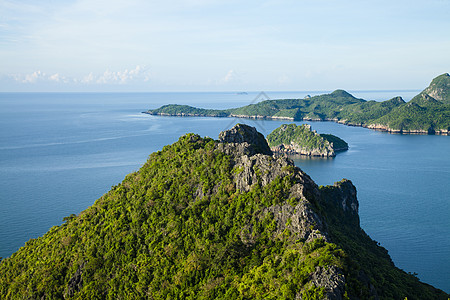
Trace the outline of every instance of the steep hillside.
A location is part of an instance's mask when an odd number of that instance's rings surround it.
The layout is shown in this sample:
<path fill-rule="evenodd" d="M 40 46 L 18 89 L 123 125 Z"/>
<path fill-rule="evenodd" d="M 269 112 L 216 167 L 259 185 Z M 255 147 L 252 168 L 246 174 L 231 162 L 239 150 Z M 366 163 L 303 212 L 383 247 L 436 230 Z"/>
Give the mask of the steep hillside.
<path fill-rule="evenodd" d="M 0 263 L 0 299 L 349 299 L 405 299 L 447 299 L 448 295 L 419 281 L 415 277 L 395 268 L 386 251 L 369 238 L 359 226 L 358 207 L 355 188 L 348 179 L 327 187 L 319 187 L 288 159 L 271 156 L 265 141 L 253 128 L 238 124 L 234 129 L 221 134 L 219 142 L 193 134 L 184 135 L 176 142 L 151 155 L 139 171 L 128 175 L 123 182 L 113 188 L 82 213 L 65 218 L 65 223 L 52 228 L 42 237 L 28 241 L 21 249 Z"/>
<path fill-rule="evenodd" d="M 446 104 L 450 104 L 450 76 L 447 72 L 433 79 L 429 86 L 423 91 L 418 95 L 411 100 L 414 102 L 420 102 L 427 98 L 432 98 L 438 101 Z"/>

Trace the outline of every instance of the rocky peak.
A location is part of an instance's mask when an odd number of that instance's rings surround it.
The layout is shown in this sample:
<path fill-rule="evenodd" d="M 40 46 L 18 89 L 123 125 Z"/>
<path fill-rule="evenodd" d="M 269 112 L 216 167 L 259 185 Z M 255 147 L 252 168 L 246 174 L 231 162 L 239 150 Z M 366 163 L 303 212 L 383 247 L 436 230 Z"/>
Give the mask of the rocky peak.
<path fill-rule="evenodd" d="M 447 72 L 433 79 L 429 86 L 420 94 L 425 95 L 435 99 L 441 102 L 448 103 L 450 103 L 450 76 Z"/>
<path fill-rule="evenodd" d="M 357 200 L 356 191 L 355 187 L 350 180 L 344 179 L 342 181 L 338 182 L 333 185 L 336 189 L 340 197 L 342 210 L 348 214 L 354 216 L 358 215 L 359 204 Z"/>
<path fill-rule="evenodd" d="M 359 227 L 360 223 L 358 211 L 359 209 L 359 203 L 357 199 L 357 193 L 356 188 L 349 179 L 344 179 L 336 183 L 335 182 L 333 186 L 329 186 L 321 190 L 322 197 L 327 200 L 321 203 L 329 210 L 333 211 L 334 217 L 339 218 L 341 222 L 354 226 Z"/>
<path fill-rule="evenodd" d="M 224 131 L 219 134 L 219 141 L 223 143 L 248 143 L 251 150 L 249 154 L 251 155 L 259 153 L 267 155 L 272 155 L 272 152 L 264 136 L 255 129 L 257 128 L 242 124 L 237 124 L 229 130 Z"/>

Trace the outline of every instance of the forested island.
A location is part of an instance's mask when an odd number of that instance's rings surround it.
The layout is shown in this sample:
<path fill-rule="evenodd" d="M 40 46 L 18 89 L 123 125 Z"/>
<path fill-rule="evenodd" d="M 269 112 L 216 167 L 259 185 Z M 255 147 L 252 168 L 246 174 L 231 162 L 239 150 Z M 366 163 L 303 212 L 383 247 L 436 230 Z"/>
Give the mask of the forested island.
<path fill-rule="evenodd" d="M 231 117 L 301 121 L 332 121 L 352 126 L 359 126 L 393 133 L 414 134 L 435 134 L 448 135 L 450 128 L 450 75 L 446 73 L 433 79 L 430 85 L 410 101 L 406 102 L 399 96 L 383 102 L 369 101 L 362 99 L 356 98 L 344 90 L 337 90 L 329 94 L 320 95 L 303 99 L 292 99 L 268 100 L 238 108 L 222 110 L 203 109 L 184 105 L 166 105 L 159 108 L 146 111 L 147 114 L 167 116 L 198 116 L 221 117 Z"/>
<path fill-rule="evenodd" d="M 43 236 L 29 241 L 15 253 L 0 262 L 0 299 L 311 299 L 447 299 L 449 295 L 429 285 L 422 283 L 414 276 L 395 267 L 386 249 L 378 245 L 360 227 L 356 189 L 350 181 L 345 179 L 330 186 L 317 186 L 312 179 L 287 158 L 273 156 L 265 138 L 252 127 L 245 125 L 238 125 L 220 134 L 218 140 L 187 133 L 174 143 L 152 154 L 139 171 L 127 175 L 125 179 L 80 214 L 66 217 L 62 225 L 53 227 Z"/>
<path fill-rule="evenodd" d="M 283 124 L 270 133 L 267 137 L 268 143 L 272 151 L 276 153 L 297 154 L 309 156 L 328 157 L 332 157 L 336 156 L 336 152 L 348 150 L 348 144 L 343 140 L 336 136 L 329 134 L 319 134 L 311 129 L 311 126 L 307 124 L 297 126 L 296 124 Z"/>

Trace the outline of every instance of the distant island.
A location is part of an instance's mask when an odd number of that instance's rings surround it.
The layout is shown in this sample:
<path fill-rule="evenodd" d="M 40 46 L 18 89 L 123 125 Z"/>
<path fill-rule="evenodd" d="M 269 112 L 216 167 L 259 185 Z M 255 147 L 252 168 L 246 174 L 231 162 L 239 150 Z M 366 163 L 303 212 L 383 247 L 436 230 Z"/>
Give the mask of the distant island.
<path fill-rule="evenodd" d="M 407 103 L 399 96 L 383 102 L 369 101 L 357 98 L 343 90 L 337 90 L 331 93 L 300 99 L 290 99 L 268 100 L 238 108 L 220 110 L 196 108 L 191 106 L 171 104 L 143 112 L 151 115 L 172 116 L 236 117 L 245 118 L 302 121 L 332 121 L 351 126 L 357 126 L 394 133 L 411 134 L 432 134 L 449 135 L 450 125 L 450 75 L 446 73 L 434 78 L 429 86 Z"/>
<path fill-rule="evenodd" d="M 276 153 L 299 154 L 308 156 L 327 157 L 332 157 L 336 156 L 336 152 L 341 151 L 348 150 L 348 144 L 340 138 L 330 134 L 319 134 L 311 129 L 311 126 L 307 124 L 297 126 L 296 124 L 283 124 L 268 135 L 267 138 L 268 143 L 272 151 Z"/>

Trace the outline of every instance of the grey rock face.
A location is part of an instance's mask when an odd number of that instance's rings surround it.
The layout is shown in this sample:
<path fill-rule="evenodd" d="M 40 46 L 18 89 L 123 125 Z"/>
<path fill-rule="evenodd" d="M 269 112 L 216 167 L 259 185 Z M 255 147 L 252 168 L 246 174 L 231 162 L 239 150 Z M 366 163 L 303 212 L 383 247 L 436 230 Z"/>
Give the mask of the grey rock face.
<path fill-rule="evenodd" d="M 272 155 L 272 152 L 266 141 L 264 136 L 255 129 L 257 128 L 242 124 L 237 124 L 229 130 L 221 132 L 219 135 L 219 141 L 226 143 L 241 143 L 246 142 L 251 145 L 252 150 L 256 153 L 259 153 L 268 155 Z"/>
<path fill-rule="evenodd" d="M 294 240 L 303 240 L 306 242 L 310 242 L 315 239 L 321 238 L 330 243 L 330 241 L 326 232 L 326 227 L 323 219 L 311 208 L 311 204 L 306 201 L 302 201 L 294 207 L 290 204 L 276 205 L 270 207 L 265 210 L 264 214 L 271 212 L 274 218 L 277 222 L 277 230 L 276 235 L 281 235 L 287 228 L 292 234 L 291 238 Z"/>
<path fill-rule="evenodd" d="M 359 204 L 357 198 L 357 192 L 355 187 L 350 180 L 345 179 L 341 181 L 334 184 L 336 196 L 334 199 L 339 202 L 339 204 L 346 215 L 347 214 L 350 218 L 356 218 L 359 220 L 359 216 L 358 212 L 359 208 Z"/>
<path fill-rule="evenodd" d="M 284 198 L 294 200 L 295 205 L 285 202 L 262 209 L 260 212 L 256 212 L 261 220 L 265 219 L 270 214 L 276 222 L 276 228 L 273 239 L 282 238 L 284 232 L 289 229 L 290 235 L 287 239 L 294 241 L 302 240 L 307 243 L 317 239 L 322 239 L 327 242 L 332 242 L 329 237 L 327 226 L 324 217 L 319 214 L 316 208 L 316 204 L 322 197 L 318 187 L 308 175 L 294 165 L 293 161 L 286 157 L 273 157 L 264 137 L 257 132 L 255 128 L 238 124 L 230 130 L 220 133 L 219 138 L 221 143 L 217 144 L 217 149 L 232 157 L 232 162 L 234 170 L 233 175 L 236 189 L 245 192 L 251 190 L 256 183 L 265 186 L 278 177 L 288 176 L 295 182 L 291 188 L 288 195 L 283 195 Z M 325 288 L 325 299 L 343 299 L 346 280 L 341 269 L 334 267 L 326 268 L 318 267 L 310 276 L 310 284 Z M 332 196 L 333 206 L 339 210 L 343 216 L 357 220 L 359 226 L 358 203 L 356 196 L 356 189 L 350 181 L 344 180 L 335 184 L 332 190 Z M 243 224 L 240 236 L 241 241 L 248 246 L 252 246 L 256 239 L 254 235 L 252 224 Z M 295 299 L 301 299 L 301 295 L 297 295 Z M 262 153 L 260 149 L 265 149 Z"/>
<path fill-rule="evenodd" d="M 85 263 L 82 263 L 74 274 L 69 281 L 67 288 L 64 295 L 64 298 L 69 298 L 73 297 L 76 292 L 82 289 L 83 284 L 83 280 L 82 275 L 84 269 Z"/>
<path fill-rule="evenodd" d="M 345 278 L 342 272 L 343 271 L 336 267 L 322 268 L 324 267 L 316 267 L 315 272 L 311 276 L 311 280 L 314 285 L 324 287 L 325 289 L 325 299 L 336 300 L 343 299 L 345 291 Z"/>
<path fill-rule="evenodd" d="M 335 157 L 336 155 L 335 151 L 334 150 L 330 144 L 326 145 L 323 149 L 315 148 L 317 149 L 309 149 L 305 147 L 302 147 L 297 144 L 293 142 L 290 143 L 292 144 L 282 144 L 277 146 L 271 147 L 271 151 L 278 153 L 295 154 L 293 155 L 298 154 L 307 156 L 322 157 Z"/>

